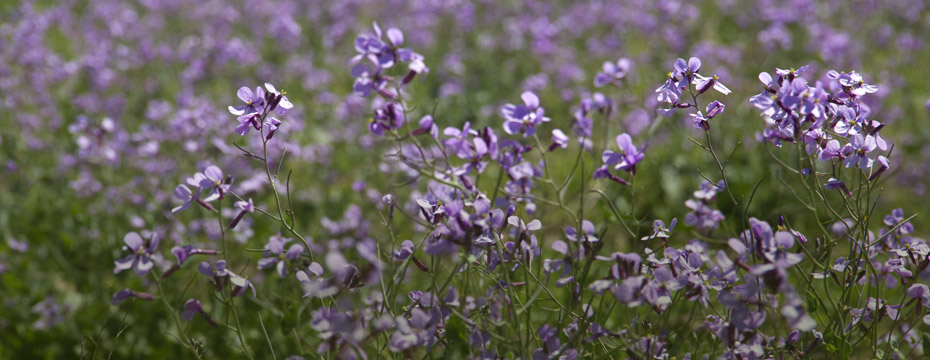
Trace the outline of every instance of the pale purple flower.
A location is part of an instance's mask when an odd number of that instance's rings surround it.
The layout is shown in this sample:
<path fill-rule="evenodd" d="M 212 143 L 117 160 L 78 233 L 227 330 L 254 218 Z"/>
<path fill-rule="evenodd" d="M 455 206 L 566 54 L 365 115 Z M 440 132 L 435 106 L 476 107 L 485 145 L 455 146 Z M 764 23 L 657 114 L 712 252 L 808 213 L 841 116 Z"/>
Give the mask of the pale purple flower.
<path fill-rule="evenodd" d="M 842 150 L 846 157 L 843 162 L 846 168 L 856 166 L 864 170 L 872 167 L 873 160 L 867 155 L 878 147 L 873 136 L 869 135 L 863 136 L 859 134 L 855 134 L 850 137 L 850 143 L 843 148 Z"/>
<path fill-rule="evenodd" d="M 266 82 L 264 85 L 267 91 L 267 95 L 269 98 L 269 110 L 276 110 L 279 115 L 284 115 L 286 111 L 292 109 L 294 105 L 290 102 L 286 95 L 288 93 L 285 91 L 278 91 L 275 86 L 271 84 Z"/>
<path fill-rule="evenodd" d="M 731 93 L 731 90 L 725 86 L 721 82 L 720 84 L 719 78 L 715 75 L 711 77 L 705 77 L 695 73 L 695 78 L 693 82 L 695 85 L 698 91 L 702 94 L 708 90 L 713 89 L 724 95 L 727 95 Z"/>
<path fill-rule="evenodd" d="M 911 298 L 917 299 L 921 302 L 922 306 L 930 307 L 930 289 L 927 285 L 923 284 L 915 284 L 910 287 L 906 290 L 906 295 Z"/>
<path fill-rule="evenodd" d="M 629 58 L 621 58 L 615 62 L 604 62 L 602 66 L 602 72 L 597 73 L 594 79 L 594 87 L 600 87 L 621 80 L 626 77 L 632 67 L 633 63 Z"/>
<path fill-rule="evenodd" d="M 24 241 L 20 241 L 10 237 L 7 241 L 11 249 L 18 252 L 23 253 L 27 252 L 29 248 L 28 242 Z"/>
<path fill-rule="evenodd" d="M 545 110 L 540 106 L 540 102 L 538 96 L 532 92 L 527 91 L 521 94 L 521 98 L 525 103 L 521 105 L 507 104 L 501 108 L 501 115 L 505 118 L 504 131 L 508 134 L 513 135 L 521 132 L 525 137 L 531 136 L 536 132 L 536 128 L 543 123 L 551 120 L 545 116 Z"/>
<path fill-rule="evenodd" d="M 157 234 L 152 233 L 149 238 L 144 240 L 137 232 L 129 232 L 124 237 L 124 241 L 125 245 L 122 249 L 131 253 L 125 258 L 115 261 L 115 266 L 114 273 L 116 274 L 129 269 L 134 269 L 137 275 L 141 277 L 147 275 L 150 270 L 154 267 L 154 263 L 151 258 L 154 254 L 157 248 L 159 241 Z"/>
<path fill-rule="evenodd" d="M 171 212 L 176 213 L 184 210 L 190 207 L 190 205 L 196 201 L 199 197 L 201 189 L 198 185 L 196 188 L 196 192 L 194 192 L 184 184 L 179 184 L 175 189 L 174 194 L 176 198 L 184 202 L 184 203 L 176 207 L 172 208 Z"/>
<path fill-rule="evenodd" d="M 606 166 L 611 166 L 616 170 L 626 171 L 635 176 L 636 170 L 636 166 L 645 156 L 641 149 L 633 145 L 631 137 L 628 134 L 624 133 L 617 136 L 616 142 L 620 150 L 620 153 L 607 150 L 602 153 L 602 159 Z"/>
<path fill-rule="evenodd" d="M 261 113 L 265 95 L 264 92 L 260 87 L 256 87 L 254 92 L 248 87 L 241 87 L 237 92 L 238 98 L 246 104 L 237 107 L 231 106 L 228 107 L 229 112 L 234 115 L 239 116 L 252 113 Z"/>
<path fill-rule="evenodd" d="M 203 173 L 196 173 L 193 178 L 187 180 L 188 184 L 199 186 L 201 191 L 208 190 L 210 194 L 205 198 L 200 199 L 205 202 L 210 202 L 222 198 L 226 192 L 228 192 L 231 186 L 224 177 L 221 169 L 216 166 L 211 165 L 206 168 Z"/>
<path fill-rule="evenodd" d="M 265 132 L 265 140 L 271 140 L 274 135 L 279 128 L 282 122 L 275 117 L 270 117 L 264 122 L 263 126 L 267 129 Z"/>
<path fill-rule="evenodd" d="M 552 151 L 558 148 L 565 148 L 568 146 L 569 138 L 566 134 L 559 129 L 553 129 L 552 132 L 552 144 L 549 146 L 548 151 Z"/>
<path fill-rule="evenodd" d="M 662 220 L 656 219 L 653 225 L 653 234 L 641 238 L 641 240 L 650 240 L 656 238 L 666 239 L 670 237 L 669 233 L 670 234 L 674 229 L 677 223 L 677 218 L 673 218 L 667 228 L 666 225 Z"/>
<path fill-rule="evenodd" d="M 216 286 L 218 291 L 222 289 L 225 284 L 221 279 L 227 279 L 233 286 L 231 292 L 232 296 L 238 296 L 244 294 L 247 288 L 252 290 L 253 296 L 257 296 L 256 290 L 253 285 L 246 276 L 237 274 L 227 268 L 227 264 L 225 260 L 217 260 L 213 266 L 209 262 L 203 261 L 198 266 L 198 271 L 204 275 L 213 278 L 213 281 Z"/>
<path fill-rule="evenodd" d="M 270 238 L 264 249 L 266 257 L 258 261 L 258 265 L 259 269 L 265 269 L 274 266 L 279 275 L 283 277 L 287 277 L 287 267 L 286 260 L 296 261 L 304 251 L 303 245 L 295 244 L 291 245 L 285 252 L 285 245 L 292 240 L 278 235 Z"/>

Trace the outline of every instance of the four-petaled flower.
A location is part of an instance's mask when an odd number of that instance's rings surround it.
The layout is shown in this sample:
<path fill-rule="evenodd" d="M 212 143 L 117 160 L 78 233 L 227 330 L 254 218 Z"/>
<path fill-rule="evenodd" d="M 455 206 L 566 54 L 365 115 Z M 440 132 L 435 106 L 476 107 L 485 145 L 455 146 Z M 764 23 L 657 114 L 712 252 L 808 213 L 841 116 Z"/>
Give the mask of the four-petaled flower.
<path fill-rule="evenodd" d="M 521 105 L 507 104 L 501 108 L 501 113 L 505 120 L 503 128 L 506 133 L 512 135 L 522 133 L 525 137 L 532 136 L 536 131 L 536 127 L 545 122 L 549 122 L 551 118 L 545 117 L 545 110 L 540 106 L 540 102 L 538 96 L 532 92 L 527 91 L 521 94 L 521 98 L 525 103 Z"/>
<path fill-rule="evenodd" d="M 157 234 L 152 233 L 146 241 L 137 232 L 129 232 L 124 237 L 124 241 L 125 245 L 122 249 L 131 253 L 125 258 L 115 261 L 115 265 L 114 273 L 119 273 L 125 270 L 134 269 L 137 275 L 141 277 L 147 275 L 154 266 L 154 263 L 151 258 L 155 254 L 159 241 Z"/>
<path fill-rule="evenodd" d="M 237 92 L 238 98 L 246 104 L 239 106 L 229 106 L 228 109 L 231 114 L 238 116 L 254 113 L 261 113 L 263 108 L 262 109 L 265 99 L 265 94 L 261 87 L 256 87 L 254 92 L 248 87 L 241 87 Z"/>
<path fill-rule="evenodd" d="M 287 277 L 287 269 L 286 260 L 297 260 L 304 250 L 303 246 L 296 244 L 291 245 L 285 252 L 285 245 L 292 240 L 279 235 L 271 237 L 265 247 L 265 258 L 259 260 L 258 265 L 259 269 L 265 269 L 276 265 L 276 270 L 281 277 Z"/>

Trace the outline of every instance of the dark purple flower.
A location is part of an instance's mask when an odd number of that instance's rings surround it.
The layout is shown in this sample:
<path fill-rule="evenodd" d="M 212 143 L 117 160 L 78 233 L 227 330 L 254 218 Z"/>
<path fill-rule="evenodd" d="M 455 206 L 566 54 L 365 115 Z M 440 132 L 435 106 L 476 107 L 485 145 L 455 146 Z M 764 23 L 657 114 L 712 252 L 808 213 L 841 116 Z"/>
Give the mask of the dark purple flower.
<path fill-rule="evenodd" d="M 194 316 L 198 314 L 212 326 L 217 327 L 219 326 L 212 319 L 203 309 L 201 303 L 196 299 L 191 298 L 187 301 L 184 306 L 184 310 L 182 313 L 182 318 L 187 321 L 191 321 Z"/>
<path fill-rule="evenodd" d="M 371 119 L 369 125 L 369 131 L 373 134 L 381 136 L 387 131 L 399 129 L 404 123 L 406 119 L 406 115 L 403 110 L 402 106 L 393 102 L 387 102 L 380 108 L 376 109 L 374 115 Z"/>
<path fill-rule="evenodd" d="M 602 165 L 600 168 L 596 169 L 593 175 L 594 179 L 606 178 L 616 182 L 622 185 L 630 185 L 627 181 L 615 175 L 609 171 L 609 167 L 606 165 Z"/>
<path fill-rule="evenodd" d="M 128 299 L 133 298 L 137 298 L 143 300 L 152 300 L 156 297 L 152 294 L 140 292 L 136 292 L 127 288 L 117 292 L 113 297 L 111 301 L 111 305 L 118 305 Z"/>
<path fill-rule="evenodd" d="M 253 213 L 255 209 L 254 204 L 251 198 L 249 198 L 248 201 L 238 201 L 233 205 L 240 211 L 234 219 L 230 222 L 229 228 L 232 229 L 236 227 L 236 226 L 247 213 Z"/>
<path fill-rule="evenodd" d="M 195 248 L 191 245 L 186 245 L 184 246 L 176 246 L 171 249 L 171 253 L 177 258 L 177 266 L 181 266 L 185 261 L 193 255 L 216 255 L 218 251 L 214 250 L 210 250 Z"/>
<path fill-rule="evenodd" d="M 848 188 L 845 186 L 845 182 L 834 178 L 830 178 L 825 185 L 825 188 L 828 190 L 841 189 L 846 196 L 850 196 L 852 195 Z"/>

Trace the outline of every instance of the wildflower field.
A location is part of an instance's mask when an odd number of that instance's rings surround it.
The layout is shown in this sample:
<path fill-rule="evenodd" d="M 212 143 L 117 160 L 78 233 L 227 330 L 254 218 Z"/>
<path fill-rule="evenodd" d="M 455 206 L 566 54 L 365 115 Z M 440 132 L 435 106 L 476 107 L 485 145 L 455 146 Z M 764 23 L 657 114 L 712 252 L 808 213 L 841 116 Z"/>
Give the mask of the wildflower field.
<path fill-rule="evenodd" d="M 925 0 L 592 0 L 566 1 L 464 0 L 2 0 L 0 15 L 0 359 L 920 359 L 930 355 L 930 228 L 930 4 Z"/>

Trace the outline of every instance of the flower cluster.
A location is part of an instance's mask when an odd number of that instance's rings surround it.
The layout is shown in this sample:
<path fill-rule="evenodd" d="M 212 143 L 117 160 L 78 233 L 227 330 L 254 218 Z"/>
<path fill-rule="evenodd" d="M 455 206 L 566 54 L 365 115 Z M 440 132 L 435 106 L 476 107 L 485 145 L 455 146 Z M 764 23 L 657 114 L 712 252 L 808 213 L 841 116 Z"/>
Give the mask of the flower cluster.
<path fill-rule="evenodd" d="M 759 78 L 763 86 L 763 92 L 750 98 L 751 104 L 761 111 L 766 120 L 767 128 L 760 134 L 759 139 L 771 142 L 779 146 L 784 142 L 802 144 L 808 153 L 822 162 L 840 161 L 847 168 L 856 167 L 866 172 L 870 180 L 875 180 L 890 167 L 890 160 L 878 151 L 889 151 L 889 145 L 878 132 L 886 125 L 872 118 L 870 108 L 863 101 L 863 96 L 877 92 L 879 87 L 864 82 L 862 76 L 854 71 L 848 73 L 831 70 L 825 75 L 834 82 L 826 84 L 818 80 L 812 84 L 800 76 L 809 66 L 804 66 L 798 69 L 776 69 L 774 77 L 766 72 L 760 73 Z M 839 183 L 835 182 L 827 187 L 840 187 Z"/>

